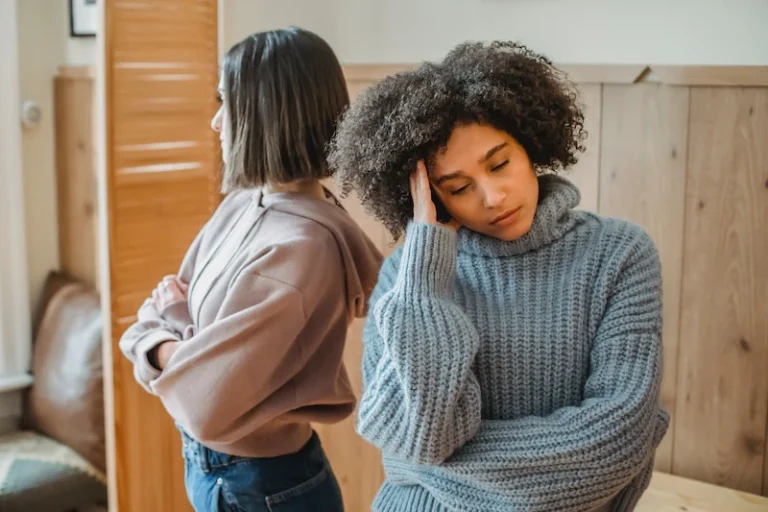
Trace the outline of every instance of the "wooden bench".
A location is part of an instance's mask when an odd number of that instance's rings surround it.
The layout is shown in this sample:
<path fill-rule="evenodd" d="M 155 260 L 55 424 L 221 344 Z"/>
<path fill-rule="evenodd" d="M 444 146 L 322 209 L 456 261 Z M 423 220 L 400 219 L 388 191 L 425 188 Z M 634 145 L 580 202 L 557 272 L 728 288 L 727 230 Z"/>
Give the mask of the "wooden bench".
<path fill-rule="evenodd" d="M 636 512 L 768 512 L 768 498 L 742 492 L 667 474 L 656 472 L 653 477 L 651 484 L 636 508 Z"/>

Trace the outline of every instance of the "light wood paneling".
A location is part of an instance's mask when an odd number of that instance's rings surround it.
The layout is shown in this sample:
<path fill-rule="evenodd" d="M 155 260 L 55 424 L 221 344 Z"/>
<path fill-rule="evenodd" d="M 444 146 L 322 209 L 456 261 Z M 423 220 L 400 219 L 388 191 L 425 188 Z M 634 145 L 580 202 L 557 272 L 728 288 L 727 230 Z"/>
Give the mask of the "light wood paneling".
<path fill-rule="evenodd" d="M 768 144 L 768 89 L 701 88 L 692 90 L 688 178 L 686 196 L 686 216 L 677 416 L 673 469 L 675 473 L 759 494 L 763 485 L 768 394 L 768 233 Z"/>
<path fill-rule="evenodd" d="M 138 0 L 105 0 L 106 31 L 105 36 L 107 181 L 110 246 L 110 283 L 113 344 L 114 402 L 118 508 L 122 511 L 175 511 L 191 510 L 185 492 L 180 437 L 159 400 L 145 392 L 134 380 L 132 366 L 121 354 L 116 343 L 133 319 L 138 307 L 165 274 L 176 272 L 190 242 L 218 204 L 219 160 L 215 135 L 210 128 L 210 121 L 218 107 L 215 98 L 218 71 L 217 0 L 198 0 L 194 2 L 167 1 L 156 4 Z"/>
<path fill-rule="evenodd" d="M 670 85 L 705 86 L 753 86 L 768 87 L 768 66 L 654 66 L 649 68 L 650 72 L 647 79 Z"/>
<path fill-rule="evenodd" d="M 56 149 L 56 167 L 60 265 L 62 270 L 93 287 L 97 286 L 97 224 L 96 181 L 93 120 L 94 84 L 87 68 L 62 68 L 54 81 L 54 94 Z"/>
<path fill-rule="evenodd" d="M 662 265 L 664 302 L 664 376 L 662 388 L 662 403 L 672 416 L 670 428 L 657 452 L 656 468 L 667 471 L 671 470 L 673 433 L 675 428 L 676 364 L 678 345 L 684 216 L 684 205 L 689 92 L 687 88 L 644 85 L 605 85 L 603 95 L 603 130 L 601 156 L 600 214 L 627 219 L 645 227 L 659 250 Z"/>
<path fill-rule="evenodd" d="M 619 65 L 555 65 L 570 76 L 572 80 L 581 84 L 630 84 L 640 81 L 648 72 L 649 66 L 637 64 Z"/>
<path fill-rule="evenodd" d="M 315 425 L 342 490 L 346 511 L 367 511 L 384 479 L 380 452 L 356 433 L 355 426 L 357 416 L 356 412 L 342 423 L 334 425 Z M 352 386 L 357 397 L 362 396 L 362 356 L 363 352 L 362 331 L 365 319 L 357 319 L 350 327 L 345 345 L 344 360 Z M 365 211 L 354 193 L 341 201 L 350 215 L 384 253 L 385 232 L 383 226 L 371 218 Z M 333 181 L 329 180 L 327 184 L 338 196 L 339 192 Z M 355 94 L 350 87 L 350 96 L 354 99 Z"/>
<path fill-rule="evenodd" d="M 578 86 L 585 116 L 584 126 L 588 136 L 585 142 L 586 150 L 580 157 L 578 163 L 566 172 L 565 176 L 577 186 L 581 193 L 581 202 L 577 208 L 597 213 L 599 203 L 601 136 L 602 110 L 602 86 L 598 84 L 583 84 Z"/>
<path fill-rule="evenodd" d="M 740 492 L 717 486 L 663 473 L 655 473 L 648 489 L 641 499 L 636 508 L 636 512 L 763 512 L 768 510 L 768 499 L 757 495 Z"/>
<path fill-rule="evenodd" d="M 624 65 L 606 64 L 554 64 L 575 82 L 581 84 L 629 84 L 647 82 L 668 85 L 699 86 L 749 86 L 768 87 L 768 66 L 681 66 L 630 64 Z M 372 83 L 397 72 L 417 67 L 412 62 L 403 64 L 356 64 L 344 66 L 344 72 L 349 84 L 364 83 Z"/>
<path fill-rule="evenodd" d="M 343 422 L 335 425 L 315 425 L 335 474 L 342 490 L 346 511 L 367 511 L 384 479 L 383 468 L 381 464 L 381 455 L 378 449 L 357 435 L 355 428 L 357 412 Z M 362 330 L 365 320 L 357 319 L 350 328 L 345 348 L 344 359 L 355 393 L 359 397 L 362 391 L 361 363 L 362 359 Z"/>
<path fill-rule="evenodd" d="M 384 479 L 384 473 L 379 450 L 357 435 L 355 428 L 357 412 L 338 425 L 315 425 L 331 464 L 341 486 L 346 509 L 352 512 L 369 510 L 370 506 Z M 356 396 L 362 396 L 362 374 L 361 370 L 363 349 L 362 334 L 365 319 L 357 319 L 349 329 L 345 348 L 344 361 Z M 342 203 L 350 215 L 376 244 L 383 253 L 388 254 L 391 249 L 388 245 L 388 234 L 381 224 L 371 218 L 365 211 L 356 195 L 352 193 L 349 197 L 342 199 Z M 351 102 L 364 90 L 375 82 L 359 78 L 355 81 L 348 81 L 347 85 Z M 332 179 L 326 183 L 338 196 L 340 192 Z"/>

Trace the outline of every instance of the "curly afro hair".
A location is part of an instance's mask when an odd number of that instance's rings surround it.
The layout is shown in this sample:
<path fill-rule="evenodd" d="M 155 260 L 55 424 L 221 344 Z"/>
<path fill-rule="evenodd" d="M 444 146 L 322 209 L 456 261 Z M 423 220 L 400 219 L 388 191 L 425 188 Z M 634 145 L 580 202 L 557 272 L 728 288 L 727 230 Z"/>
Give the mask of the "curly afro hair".
<path fill-rule="evenodd" d="M 516 42 L 472 43 L 459 44 L 441 63 L 425 63 L 416 69 L 389 76 L 371 87 L 358 97 L 342 118 L 330 147 L 329 162 L 345 196 L 354 190 L 369 213 L 384 224 L 396 239 L 402 235 L 413 214 L 413 203 L 410 195 L 409 178 L 419 159 L 432 160 L 437 152 L 444 148 L 454 127 L 459 124 L 479 122 L 508 133 L 517 140 L 526 151 L 537 173 L 555 172 L 575 164 L 586 136 L 583 114 L 574 85 L 544 57 Z"/>

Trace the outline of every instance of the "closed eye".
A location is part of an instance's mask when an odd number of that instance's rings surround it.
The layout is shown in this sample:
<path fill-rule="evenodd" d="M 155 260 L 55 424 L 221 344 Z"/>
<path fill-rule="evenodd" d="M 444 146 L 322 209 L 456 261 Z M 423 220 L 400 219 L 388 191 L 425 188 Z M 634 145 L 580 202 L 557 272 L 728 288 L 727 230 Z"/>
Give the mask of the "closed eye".
<path fill-rule="evenodd" d="M 469 185 L 466 185 L 456 190 L 451 192 L 452 195 L 459 195 L 465 191 L 469 188 Z"/>
<path fill-rule="evenodd" d="M 492 167 L 491 171 L 495 172 L 500 170 L 507 166 L 509 162 L 509 160 L 505 160 L 505 161 L 496 166 Z"/>

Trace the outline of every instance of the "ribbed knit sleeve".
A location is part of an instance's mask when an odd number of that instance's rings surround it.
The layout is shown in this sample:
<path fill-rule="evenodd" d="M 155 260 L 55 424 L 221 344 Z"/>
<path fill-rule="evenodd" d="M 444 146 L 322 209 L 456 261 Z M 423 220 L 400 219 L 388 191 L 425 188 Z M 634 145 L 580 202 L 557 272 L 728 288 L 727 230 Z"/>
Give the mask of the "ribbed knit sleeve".
<path fill-rule="evenodd" d="M 583 511 L 611 500 L 614 511 L 630 511 L 647 486 L 652 467 L 654 450 L 667 428 L 668 417 L 659 407 L 662 353 L 661 336 L 662 315 L 660 266 L 657 252 L 649 238 L 641 235 L 620 248 L 623 255 L 607 285 L 599 291 L 596 300 L 604 302 L 603 314 L 590 353 L 591 373 L 586 383 L 582 402 L 577 406 L 561 408 L 546 417 L 529 416 L 511 420 L 483 420 L 475 436 L 443 464 L 428 466 L 386 459 L 387 475 L 392 483 L 418 483 L 445 505 L 455 510 L 485 512 L 520 510 L 545 512 Z M 444 364 L 453 360 L 452 348 L 441 351 Z M 432 394 L 439 394 L 444 382 L 432 380 Z M 389 417 L 382 420 L 398 423 L 398 419 Z"/>
<path fill-rule="evenodd" d="M 361 398 L 357 429 L 362 436 L 381 449 L 385 455 L 426 464 L 441 463 L 475 435 L 480 424 L 480 387 L 471 367 L 479 346 L 479 335 L 464 311 L 453 302 L 452 295 L 456 274 L 456 234 L 448 228 L 427 224 L 412 224 L 408 229 L 402 252 L 397 252 L 384 263 L 378 284 L 371 299 L 370 313 L 364 330 L 363 393 Z"/>

